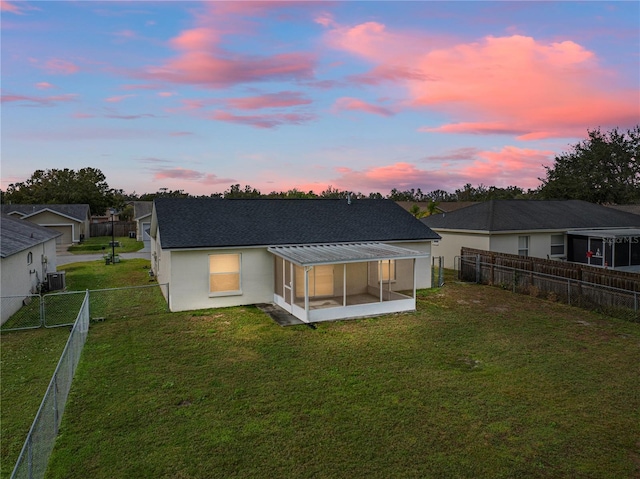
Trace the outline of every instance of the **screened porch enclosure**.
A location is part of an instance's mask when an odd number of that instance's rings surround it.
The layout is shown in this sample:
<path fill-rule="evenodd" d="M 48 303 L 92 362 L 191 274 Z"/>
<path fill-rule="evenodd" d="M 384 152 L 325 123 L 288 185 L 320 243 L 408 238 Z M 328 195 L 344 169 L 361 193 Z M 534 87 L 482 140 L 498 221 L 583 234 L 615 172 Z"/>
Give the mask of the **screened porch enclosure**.
<path fill-rule="evenodd" d="M 356 245 L 335 245 L 272 247 L 268 249 L 274 254 L 275 268 L 275 280 L 274 303 L 305 322 L 315 322 L 360 317 L 415 310 L 415 260 L 428 254 L 384 244 L 360 244 Z"/>

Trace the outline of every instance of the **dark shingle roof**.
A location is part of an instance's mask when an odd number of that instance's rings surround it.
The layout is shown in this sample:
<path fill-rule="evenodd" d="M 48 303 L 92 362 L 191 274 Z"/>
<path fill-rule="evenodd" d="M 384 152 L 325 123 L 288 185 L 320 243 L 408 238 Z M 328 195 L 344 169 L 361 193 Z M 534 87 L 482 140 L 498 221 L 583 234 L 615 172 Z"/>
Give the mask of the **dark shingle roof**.
<path fill-rule="evenodd" d="M 529 200 L 491 200 L 448 213 L 435 215 L 420 219 L 424 224 L 434 229 L 497 231 L 556 230 L 580 228 L 599 228 L 640 227 L 640 219 L 637 215 L 578 200 L 539 201 Z"/>
<path fill-rule="evenodd" d="M 353 200 L 350 205 L 346 200 L 318 199 L 166 199 L 155 199 L 156 218 L 163 248 L 188 248 L 234 246 L 337 243 L 374 241 L 391 241 L 439 239 L 438 235 L 392 201 L 386 200 Z"/>
<path fill-rule="evenodd" d="M 134 219 L 138 219 L 145 216 L 152 214 L 153 202 L 151 201 L 134 201 L 133 205 L 134 209 Z"/>
<path fill-rule="evenodd" d="M 4 258 L 62 235 L 62 233 L 48 228 L 42 227 L 28 221 L 24 221 L 20 219 L 5 215 L 0 215 L 0 257 Z"/>
<path fill-rule="evenodd" d="M 8 214 L 17 212 L 24 216 L 31 215 L 47 209 L 74 219 L 78 221 L 85 221 L 89 215 L 89 204 L 6 204 L 2 204 L 2 214 Z"/>

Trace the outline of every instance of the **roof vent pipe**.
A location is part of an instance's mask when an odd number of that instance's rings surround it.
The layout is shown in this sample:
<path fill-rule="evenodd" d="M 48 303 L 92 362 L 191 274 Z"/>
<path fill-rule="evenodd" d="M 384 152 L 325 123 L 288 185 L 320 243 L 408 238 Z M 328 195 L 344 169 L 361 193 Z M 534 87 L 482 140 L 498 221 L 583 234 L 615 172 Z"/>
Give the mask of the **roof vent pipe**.
<path fill-rule="evenodd" d="M 349 193 L 347 193 L 347 201 L 350 206 L 351 203 L 351 194 Z"/>

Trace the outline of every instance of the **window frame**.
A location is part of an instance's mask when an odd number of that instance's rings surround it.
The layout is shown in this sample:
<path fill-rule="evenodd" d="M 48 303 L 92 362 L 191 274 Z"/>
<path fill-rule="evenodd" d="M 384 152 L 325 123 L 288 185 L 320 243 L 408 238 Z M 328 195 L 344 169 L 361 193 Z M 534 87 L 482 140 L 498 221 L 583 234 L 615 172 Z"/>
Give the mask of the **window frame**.
<path fill-rule="evenodd" d="M 27 265 L 31 265 L 33 262 L 33 252 L 29 251 L 27 254 Z"/>
<path fill-rule="evenodd" d="M 518 236 L 518 255 L 521 256 L 525 257 L 529 257 L 530 247 L 530 235 L 522 235 Z M 522 248 L 521 243 L 522 238 L 526 240 L 526 245 Z"/>
<path fill-rule="evenodd" d="M 323 265 L 314 265 L 309 272 L 308 279 L 308 292 L 309 298 L 324 298 L 334 296 L 335 290 L 335 264 L 325 264 Z M 304 267 L 295 264 L 295 284 L 296 298 L 300 298 L 304 297 Z M 322 275 L 330 276 L 330 282 L 326 282 L 318 281 L 316 273 L 318 272 Z M 326 274 L 330 270 L 330 275 Z"/>
<path fill-rule="evenodd" d="M 379 260 L 378 265 L 379 276 L 378 281 L 383 283 L 394 282 L 397 280 L 397 264 L 395 259 L 389 259 L 385 260 Z M 389 277 L 389 269 L 388 265 L 391 265 L 391 277 Z"/>
<path fill-rule="evenodd" d="M 560 257 L 565 255 L 566 253 L 565 235 L 560 233 L 561 234 L 550 234 L 550 256 L 555 257 Z M 554 253 L 554 247 L 557 248 L 561 246 L 563 251 L 559 253 Z M 554 243 L 554 237 L 558 237 L 562 238 L 562 242 Z"/>
<path fill-rule="evenodd" d="M 209 297 L 237 296 L 243 294 L 242 287 L 242 253 L 212 253 L 208 255 L 208 284 L 209 282 L 208 291 Z M 233 274 L 238 276 L 238 289 L 232 290 L 212 291 L 213 284 L 212 280 L 214 276 L 229 275 Z M 212 272 L 212 260 L 216 257 L 220 257 L 223 256 L 233 256 L 237 257 L 237 265 L 238 263 L 237 271 L 220 271 Z"/>

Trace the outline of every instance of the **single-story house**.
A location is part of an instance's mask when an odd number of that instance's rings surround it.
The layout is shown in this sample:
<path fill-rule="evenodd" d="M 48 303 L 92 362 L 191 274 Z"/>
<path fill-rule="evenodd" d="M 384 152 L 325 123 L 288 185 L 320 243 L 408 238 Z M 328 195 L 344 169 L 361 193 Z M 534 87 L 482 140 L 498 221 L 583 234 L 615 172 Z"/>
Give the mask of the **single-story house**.
<path fill-rule="evenodd" d="M 430 243 L 440 237 L 391 200 L 280 199 L 203 199 L 161 198 L 154 201 L 151 225 L 151 255 L 152 269 L 160 283 L 168 283 L 169 307 L 173 311 L 267 303 L 271 303 L 307 323 L 415 310 L 417 289 L 431 286 Z"/>
<path fill-rule="evenodd" d="M 143 241 L 147 250 L 150 246 L 150 228 L 153 205 L 153 201 L 134 201 L 133 206 L 134 210 L 134 214 L 133 218 L 136 223 L 136 235 L 137 241 Z"/>
<path fill-rule="evenodd" d="M 436 202 L 435 209 L 435 213 L 446 213 L 470 206 L 478 202 L 466 201 L 454 201 L 446 202 L 442 202 Z M 423 212 L 427 212 L 430 204 L 428 201 L 419 202 L 407 201 L 396 201 L 404 210 L 410 211 L 414 206 L 418 206 L 419 210 Z"/>
<path fill-rule="evenodd" d="M 47 274 L 56 271 L 56 239 L 61 233 L 34 224 L 14 217 L 2 214 L 0 218 L 0 275 L 1 293 L 0 324 L 4 323 L 10 316 L 20 309 L 25 299 L 31 294 L 36 294 L 40 292 L 42 284 L 47 280 Z"/>
<path fill-rule="evenodd" d="M 77 243 L 90 236 L 90 209 L 88 204 L 65 204 L 61 205 L 55 204 L 2 204 L 2 213 L 54 230 L 61 233 L 56 240 L 58 244 L 68 244 Z"/>
<path fill-rule="evenodd" d="M 445 267 L 453 268 L 463 246 L 490 251 L 561 260 L 632 271 L 640 269 L 640 216 L 579 200 L 538 201 L 534 200 L 491 200 L 448 213 L 429 216 L 420 220 L 441 236 L 442 240 L 433 248 L 433 256 L 445 256 Z"/>

